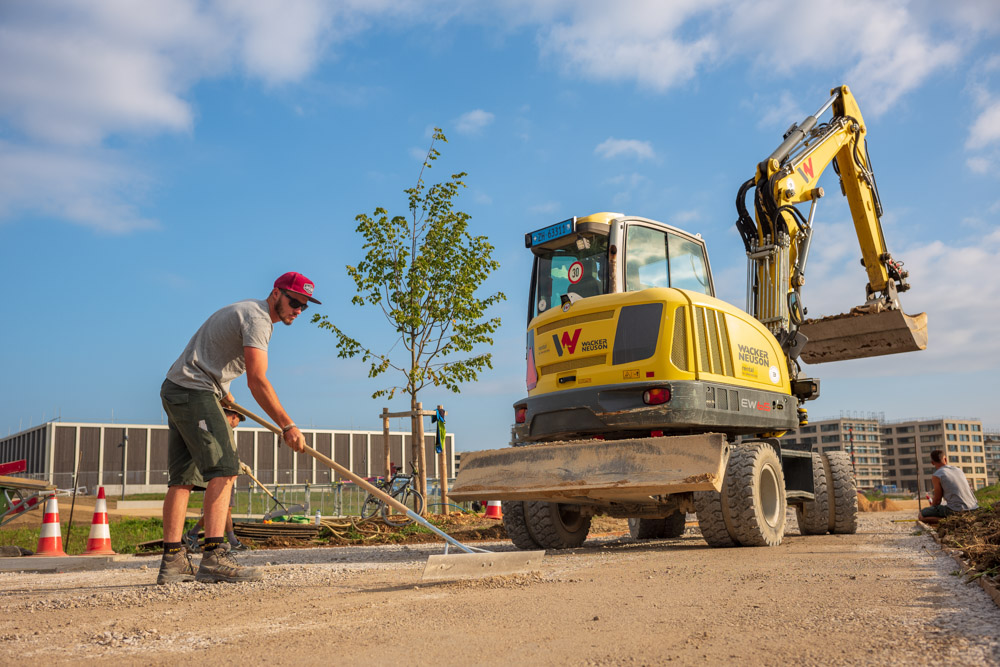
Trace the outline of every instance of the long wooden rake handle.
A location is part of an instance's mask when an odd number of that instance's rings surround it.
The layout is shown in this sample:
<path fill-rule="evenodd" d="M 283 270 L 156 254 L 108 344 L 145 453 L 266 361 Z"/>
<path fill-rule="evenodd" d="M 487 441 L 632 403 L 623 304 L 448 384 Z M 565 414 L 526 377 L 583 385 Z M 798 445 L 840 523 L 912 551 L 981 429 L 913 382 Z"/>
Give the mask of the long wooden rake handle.
<path fill-rule="evenodd" d="M 380 489 L 376 487 L 363 478 L 316 450 L 306 445 L 303 451 L 317 460 L 346 477 L 365 490 L 400 512 L 406 514 L 411 511 L 408 507 Z M 237 411 L 255 421 L 280 437 L 284 435 L 280 428 L 236 403 L 228 402 L 227 407 Z"/>
<path fill-rule="evenodd" d="M 253 481 L 269 496 L 278 504 L 284 508 L 285 506 L 275 497 L 273 493 L 269 491 L 265 485 L 248 470 L 241 473 L 247 475 Z"/>

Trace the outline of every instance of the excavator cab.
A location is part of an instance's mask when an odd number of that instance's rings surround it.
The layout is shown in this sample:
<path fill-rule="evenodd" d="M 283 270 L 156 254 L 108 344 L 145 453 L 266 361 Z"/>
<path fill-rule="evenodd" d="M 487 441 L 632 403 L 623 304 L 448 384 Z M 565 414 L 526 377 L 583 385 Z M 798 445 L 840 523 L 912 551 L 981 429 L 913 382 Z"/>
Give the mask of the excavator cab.
<path fill-rule="evenodd" d="M 714 288 L 704 240 L 675 227 L 644 218 L 627 217 L 619 213 L 598 213 L 583 217 L 569 219 L 525 235 L 525 244 L 535 256 L 529 299 L 528 321 L 558 306 L 566 306 L 582 298 L 656 288 L 678 288 L 714 297 Z"/>

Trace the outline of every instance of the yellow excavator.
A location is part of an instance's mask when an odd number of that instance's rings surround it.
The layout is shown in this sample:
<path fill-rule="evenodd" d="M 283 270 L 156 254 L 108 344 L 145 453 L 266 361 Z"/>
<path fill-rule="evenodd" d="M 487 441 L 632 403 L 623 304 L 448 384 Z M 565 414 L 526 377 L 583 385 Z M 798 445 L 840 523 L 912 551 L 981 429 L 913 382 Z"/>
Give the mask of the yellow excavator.
<path fill-rule="evenodd" d="M 606 212 L 565 220 L 525 235 L 525 245 L 534 255 L 528 302 L 526 398 L 516 403 L 511 448 L 465 453 L 451 496 L 457 500 L 501 500 L 507 535 L 521 549 L 566 548 L 582 545 L 596 514 L 626 518 L 636 539 L 680 536 L 687 512 L 696 512 L 702 535 L 711 546 L 777 545 L 784 535 L 787 506 L 795 505 L 802 534 L 854 532 L 858 498 L 845 452 L 816 453 L 777 440 L 785 432 L 807 423 L 806 402 L 819 396 L 820 380 L 804 376 L 799 359 L 812 364 L 925 349 L 927 315 L 907 316 L 900 308 L 899 293 L 908 289 L 907 274 L 887 250 L 879 221 L 882 211 L 868 153 L 864 120 L 847 86 L 841 86 L 816 113 L 788 130 L 782 143 L 739 190 L 737 226 L 748 252 L 746 310 L 717 299 L 706 246 L 701 236 L 651 219 Z M 815 184 L 832 163 L 848 200 L 869 281 L 864 303 L 843 315 L 807 321 L 801 295 L 821 188 Z M 752 188 L 754 217 L 747 212 L 746 199 Z M 810 203 L 807 216 L 795 206 Z M 817 120 L 832 108 L 831 120 Z"/>

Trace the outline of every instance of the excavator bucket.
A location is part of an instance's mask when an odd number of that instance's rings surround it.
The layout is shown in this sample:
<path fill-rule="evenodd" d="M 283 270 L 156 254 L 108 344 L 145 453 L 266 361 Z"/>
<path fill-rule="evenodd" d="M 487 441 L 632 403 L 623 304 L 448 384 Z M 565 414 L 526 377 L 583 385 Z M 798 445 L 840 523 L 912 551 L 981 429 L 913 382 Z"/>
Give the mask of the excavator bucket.
<path fill-rule="evenodd" d="M 926 312 L 911 317 L 899 310 L 893 310 L 874 313 L 853 310 L 849 313 L 804 322 L 798 329 L 809 339 L 800 356 L 803 361 L 810 364 L 848 360 L 922 350 L 926 348 L 928 339 Z"/>

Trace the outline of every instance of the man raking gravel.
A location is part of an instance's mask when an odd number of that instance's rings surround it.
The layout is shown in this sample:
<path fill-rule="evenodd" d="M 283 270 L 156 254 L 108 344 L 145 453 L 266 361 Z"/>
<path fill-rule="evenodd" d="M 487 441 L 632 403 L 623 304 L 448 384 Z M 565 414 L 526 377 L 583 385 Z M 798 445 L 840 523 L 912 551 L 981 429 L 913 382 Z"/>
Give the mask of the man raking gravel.
<path fill-rule="evenodd" d="M 157 579 L 158 585 L 187 581 L 220 582 L 256 581 L 262 578 L 261 570 L 238 565 L 223 537 L 224 525 L 231 492 L 240 464 L 233 446 L 233 435 L 220 401 L 232 402 L 231 381 L 246 373 L 249 388 L 255 400 L 281 429 L 282 441 L 295 452 L 302 452 L 306 444 L 304 437 L 282 406 L 266 374 L 268 363 L 267 350 L 274 323 L 280 321 L 289 326 L 310 302 L 321 303 L 313 297 L 314 284 L 300 273 L 290 272 L 278 277 L 267 300 L 244 300 L 225 307 L 215 313 L 199 328 L 168 372 L 160 393 L 163 407 L 168 417 L 168 490 L 163 505 L 164 551 Z M 182 541 L 183 526 L 191 489 L 197 486 L 206 486 L 204 502 L 204 554 L 197 572 Z"/>

